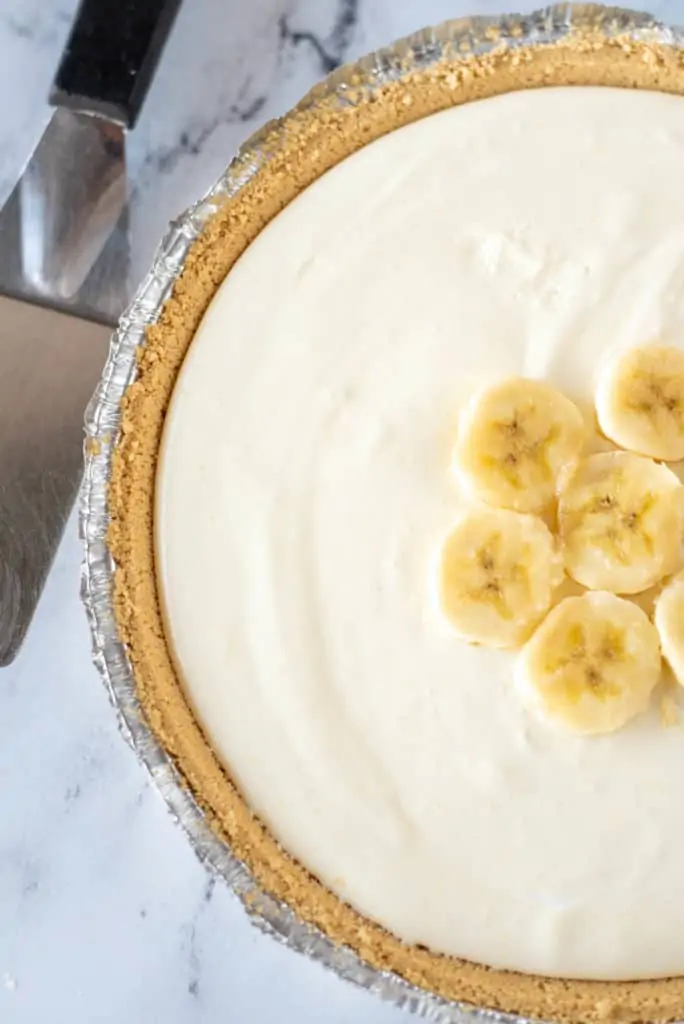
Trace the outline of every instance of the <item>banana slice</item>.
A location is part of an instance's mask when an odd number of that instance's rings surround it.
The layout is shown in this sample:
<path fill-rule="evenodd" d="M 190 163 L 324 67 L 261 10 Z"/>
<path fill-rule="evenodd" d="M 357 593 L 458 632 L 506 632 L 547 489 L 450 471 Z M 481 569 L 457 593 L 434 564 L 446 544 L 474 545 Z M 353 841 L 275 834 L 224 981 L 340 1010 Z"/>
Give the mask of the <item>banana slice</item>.
<path fill-rule="evenodd" d="M 474 495 L 489 504 L 524 512 L 543 512 L 553 502 L 558 473 L 579 457 L 587 433 L 582 415 L 570 400 L 550 386 L 535 380 L 511 379 L 474 396 L 461 417 L 455 455 L 456 468 Z"/>
<path fill-rule="evenodd" d="M 650 345 L 629 350 L 611 361 L 601 375 L 596 395 L 596 403 L 599 425 L 606 436 L 620 446 L 661 460 L 674 461 L 684 459 L 684 351 L 673 347 Z"/>
<path fill-rule="evenodd" d="M 615 731 L 647 707 L 650 695 L 660 677 L 661 667 L 658 632 L 643 611 L 631 602 L 606 592 L 591 592 L 579 597 L 566 598 L 553 609 L 520 654 L 517 665 L 516 682 L 525 701 L 538 708 L 550 718 L 583 735 Z"/>
<path fill-rule="evenodd" d="M 655 624 L 660 637 L 663 655 L 670 666 L 678 682 L 684 686 L 684 576 L 679 576 L 670 582 L 663 590 L 656 602 L 654 617 Z"/>
<path fill-rule="evenodd" d="M 553 538 L 545 524 L 535 517 L 504 510 L 476 509 L 456 524 L 447 538 L 442 549 L 438 577 L 438 593 L 442 609 L 453 628 L 466 641 L 498 648 L 516 646 L 524 641 L 550 607 L 553 592 L 563 579 L 562 563 Z"/>
<path fill-rule="evenodd" d="M 559 499 L 558 518 L 566 571 L 577 582 L 590 589 L 632 594 L 645 590 L 679 567 L 682 555 L 682 537 L 684 533 L 684 489 L 672 471 L 648 458 L 624 452 L 612 452 L 593 455 L 581 461 L 563 484 Z"/>

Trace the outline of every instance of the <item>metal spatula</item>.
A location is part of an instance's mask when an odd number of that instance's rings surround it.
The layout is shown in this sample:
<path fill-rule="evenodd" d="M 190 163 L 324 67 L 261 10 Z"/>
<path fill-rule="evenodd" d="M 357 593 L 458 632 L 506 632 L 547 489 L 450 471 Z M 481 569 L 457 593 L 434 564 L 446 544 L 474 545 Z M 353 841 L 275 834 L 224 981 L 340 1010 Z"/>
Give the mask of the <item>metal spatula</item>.
<path fill-rule="evenodd" d="M 57 108 L 10 199 L 0 213 L 0 665 L 8 664 L 17 652 L 29 624 L 81 477 L 82 414 L 103 367 L 110 331 L 129 299 L 125 130 L 133 127 L 181 0 L 82 0 L 49 99 Z"/>

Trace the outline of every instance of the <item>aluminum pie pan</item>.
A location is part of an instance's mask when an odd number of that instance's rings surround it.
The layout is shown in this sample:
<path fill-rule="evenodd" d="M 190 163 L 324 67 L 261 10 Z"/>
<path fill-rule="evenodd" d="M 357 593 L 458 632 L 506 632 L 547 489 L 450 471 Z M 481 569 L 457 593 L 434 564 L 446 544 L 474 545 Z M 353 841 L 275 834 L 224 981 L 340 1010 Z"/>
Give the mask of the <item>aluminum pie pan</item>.
<path fill-rule="evenodd" d="M 85 472 L 80 494 L 79 525 L 86 550 L 81 575 L 81 592 L 92 634 L 93 657 L 116 712 L 121 733 L 143 763 L 170 810 L 187 835 L 200 861 L 226 880 L 260 930 L 391 1003 L 443 1024 L 471 1021 L 523 1021 L 527 1018 L 448 1000 L 409 983 L 395 973 L 372 968 L 351 949 L 334 944 L 321 930 L 300 920 L 290 907 L 256 885 L 249 871 L 210 827 L 207 817 L 181 779 L 175 765 L 147 723 L 138 696 L 131 666 L 118 632 L 113 599 L 114 563 L 106 543 L 110 522 L 108 495 L 113 455 L 120 427 L 120 404 L 126 389 L 136 378 L 138 349 L 144 343 L 146 328 L 156 322 L 193 245 L 215 213 L 247 184 L 268 163 L 270 142 L 283 121 L 267 123 L 242 146 L 235 159 L 207 195 L 173 222 L 134 298 L 115 331 L 103 375 L 86 412 Z M 466 18 L 425 29 L 335 71 L 306 95 L 293 112 L 313 109 L 321 101 L 351 104 L 362 80 L 364 90 L 372 90 L 461 53 L 482 56 L 503 45 L 512 48 L 553 45 L 580 30 L 590 30 L 608 39 L 620 38 L 684 50 L 684 31 L 667 27 L 646 14 L 615 8 L 558 4 L 524 16 L 512 15 Z"/>

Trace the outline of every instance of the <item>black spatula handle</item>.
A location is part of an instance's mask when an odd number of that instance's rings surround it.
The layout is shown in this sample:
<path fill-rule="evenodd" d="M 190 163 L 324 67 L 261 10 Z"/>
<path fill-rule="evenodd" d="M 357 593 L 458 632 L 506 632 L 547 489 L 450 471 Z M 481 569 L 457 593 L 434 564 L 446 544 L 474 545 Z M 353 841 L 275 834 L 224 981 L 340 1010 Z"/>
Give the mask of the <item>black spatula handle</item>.
<path fill-rule="evenodd" d="M 180 0 L 82 0 L 60 64 L 50 97 L 51 103 L 111 118 L 129 128 L 133 127 L 142 105 L 165 42 L 180 4 Z"/>

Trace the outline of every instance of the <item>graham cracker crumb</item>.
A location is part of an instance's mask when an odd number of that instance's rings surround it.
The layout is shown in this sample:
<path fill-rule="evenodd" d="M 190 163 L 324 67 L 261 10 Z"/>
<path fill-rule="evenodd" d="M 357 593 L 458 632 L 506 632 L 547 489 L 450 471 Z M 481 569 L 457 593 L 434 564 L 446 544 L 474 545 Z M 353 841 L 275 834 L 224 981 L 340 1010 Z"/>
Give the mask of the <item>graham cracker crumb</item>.
<path fill-rule="evenodd" d="M 623 1021 L 672 1021 L 684 1016 L 684 978 L 628 983 L 567 981 L 496 970 L 406 944 L 342 902 L 285 852 L 246 804 L 204 736 L 185 699 L 166 639 L 156 580 L 153 537 L 155 469 L 164 418 L 180 366 L 208 304 L 235 261 L 268 222 L 301 191 L 331 167 L 372 140 L 428 114 L 456 105 L 519 89 L 553 85 L 600 85 L 647 89 L 684 94 L 684 57 L 675 49 L 583 32 L 552 45 L 508 48 L 504 40 L 495 52 L 481 56 L 453 54 L 429 69 L 416 70 L 369 92 L 361 74 L 353 79 L 345 106 L 325 97 L 296 110 L 264 136 L 260 147 L 271 155 L 259 172 L 217 211 L 190 252 L 172 293 L 139 354 L 137 380 L 128 388 L 121 405 L 121 431 L 114 455 L 109 497 L 111 521 L 107 542 L 117 567 L 113 592 L 119 633 L 127 648 L 142 708 L 150 726 L 167 751 L 216 832 L 249 867 L 258 886 L 288 903 L 302 920 L 316 926 L 337 943 L 351 947 L 375 968 L 394 971 L 405 979 L 444 998 L 556 1022 Z"/>

